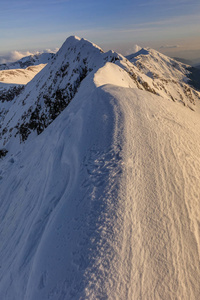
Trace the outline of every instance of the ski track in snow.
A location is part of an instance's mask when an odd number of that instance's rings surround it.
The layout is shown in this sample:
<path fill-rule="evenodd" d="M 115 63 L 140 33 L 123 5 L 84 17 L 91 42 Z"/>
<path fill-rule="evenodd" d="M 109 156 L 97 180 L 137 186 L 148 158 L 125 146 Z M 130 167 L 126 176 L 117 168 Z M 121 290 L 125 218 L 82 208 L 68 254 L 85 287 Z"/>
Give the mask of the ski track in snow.
<path fill-rule="evenodd" d="M 91 84 L 92 74 L 82 83 L 78 93 L 65 111 L 36 139 L 27 143 L 22 152 L 1 162 L 0 199 L 1 238 L 0 255 L 1 259 L 0 290 L 0 298 L 5 300 L 84 299 L 146 299 L 198 299 L 200 292 L 199 277 L 200 248 L 199 197 L 200 162 L 199 155 L 200 127 L 199 116 L 185 108 L 160 97 L 136 89 L 98 83 L 98 88 Z M 116 65 L 113 72 L 118 70 Z"/>

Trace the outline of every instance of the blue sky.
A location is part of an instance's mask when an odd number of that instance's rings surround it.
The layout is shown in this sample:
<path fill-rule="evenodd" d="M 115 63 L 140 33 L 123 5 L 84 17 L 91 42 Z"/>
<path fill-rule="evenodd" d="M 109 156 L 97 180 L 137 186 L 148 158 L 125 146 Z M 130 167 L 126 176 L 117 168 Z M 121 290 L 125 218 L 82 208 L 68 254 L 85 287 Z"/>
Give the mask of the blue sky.
<path fill-rule="evenodd" d="M 200 57 L 200 0 L 110 0 L 103 0 L 99 1 L 91 0 L 17 0 L 0 0 L 0 55 L 6 54 L 7 52 L 16 50 L 21 51 L 32 51 L 60 47 L 67 37 L 71 35 L 77 35 L 88 39 L 97 44 L 106 50 L 113 49 L 124 54 L 130 53 L 136 44 L 143 46 L 149 46 L 168 54 L 178 53 L 182 57 L 190 56 L 195 57 L 195 55 Z"/>

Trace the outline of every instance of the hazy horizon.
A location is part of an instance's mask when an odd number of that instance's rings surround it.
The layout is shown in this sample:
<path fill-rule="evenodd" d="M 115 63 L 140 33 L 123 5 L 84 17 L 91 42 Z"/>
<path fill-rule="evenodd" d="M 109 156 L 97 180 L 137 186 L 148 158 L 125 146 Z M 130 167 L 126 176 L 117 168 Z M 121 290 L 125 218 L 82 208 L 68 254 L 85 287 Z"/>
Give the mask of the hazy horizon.
<path fill-rule="evenodd" d="M 198 0 L 168 0 L 167 3 L 163 0 L 152 0 L 147 2 L 146 0 L 123 0 L 94 2 L 91 0 L 86 0 L 84 3 L 80 0 L 57 0 L 27 1 L 21 0 L 17 1 L 11 0 L 8 2 L 4 0 L 1 3 L 1 39 L 0 56 L 7 57 L 13 52 L 17 51 L 22 54 L 27 52 L 32 53 L 46 49 L 54 50 L 60 47 L 69 35 L 75 35 L 85 38 L 95 43 L 101 47 L 106 51 L 111 49 L 126 55 L 132 53 L 136 44 L 142 47 L 151 47 L 171 57 L 179 57 L 192 60 L 200 58 L 200 4 Z"/>

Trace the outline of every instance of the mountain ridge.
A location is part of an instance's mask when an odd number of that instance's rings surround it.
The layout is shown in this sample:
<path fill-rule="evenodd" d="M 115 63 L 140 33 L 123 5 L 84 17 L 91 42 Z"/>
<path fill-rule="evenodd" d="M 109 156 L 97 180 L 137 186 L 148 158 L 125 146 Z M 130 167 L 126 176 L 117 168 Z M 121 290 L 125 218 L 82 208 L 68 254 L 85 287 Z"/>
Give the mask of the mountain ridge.
<path fill-rule="evenodd" d="M 40 53 L 38 54 L 34 54 L 24 57 L 19 60 L 15 62 L 10 62 L 2 64 L 0 64 L 0 70 L 4 70 L 21 69 L 25 69 L 31 66 L 34 66 L 42 64 L 46 64 L 52 60 L 55 55 L 54 53 Z"/>
<path fill-rule="evenodd" d="M 113 51 L 104 52 L 100 47 L 86 40 L 71 36 L 65 42 L 58 52 L 42 71 L 37 74 L 25 87 L 21 92 L 19 96 L 13 101 L 11 110 L 6 110 L 2 115 L 1 147 L 10 147 L 8 143 L 12 136 L 19 137 L 18 142 L 23 142 L 31 135 L 35 132 L 39 134 L 63 111 L 75 95 L 80 84 L 89 73 L 100 68 L 108 62 L 114 63 L 127 72 L 132 79 L 131 84 L 138 88 L 158 95 L 165 98 L 182 103 L 195 111 L 195 104 L 200 98 L 200 94 L 186 83 L 187 79 L 186 73 L 190 73 L 185 69 L 185 65 L 177 62 L 149 48 L 149 50 L 140 50 L 138 55 L 136 52 L 132 61 Z M 164 64 L 164 68 L 158 71 L 158 67 L 156 64 L 159 57 L 160 65 Z M 16 108 L 20 106 L 20 113 L 16 113 Z M 143 59 L 146 61 L 146 67 L 144 67 Z M 149 66 L 147 62 L 146 59 L 150 59 Z M 144 56 L 142 52 L 146 51 Z"/>
<path fill-rule="evenodd" d="M 87 60 L 89 67 L 97 64 L 96 55 L 100 58 L 100 64 L 89 72 L 81 82 L 74 96 L 67 107 L 41 133 L 12 148 L 0 162 L 0 206 L 1 237 L 0 252 L 1 263 L 0 284 L 0 298 L 7 300 L 37 300 L 51 299 L 55 300 L 96 299 L 181 299 L 198 298 L 199 292 L 199 219 L 200 141 L 200 127 L 199 114 L 176 102 L 148 91 L 139 82 L 137 76 L 146 80 L 148 76 L 139 72 L 134 65 L 112 52 L 104 54 L 91 45 L 94 56 Z M 86 65 L 82 62 L 88 50 L 81 41 L 83 56 L 77 61 L 78 49 L 73 45 L 67 54 L 74 62 L 68 71 L 70 76 L 74 69 Z M 27 89 L 31 89 L 46 72 L 43 68 Z M 59 67 L 55 72 L 59 71 L 66 53 L 63 50 Z M 131 72 L 138 72 L 135 79 L 130 76 Z M 55 80 L 56 88 L 62 81 Z M 45 69 L 51 70 L 53 64 Z"/>

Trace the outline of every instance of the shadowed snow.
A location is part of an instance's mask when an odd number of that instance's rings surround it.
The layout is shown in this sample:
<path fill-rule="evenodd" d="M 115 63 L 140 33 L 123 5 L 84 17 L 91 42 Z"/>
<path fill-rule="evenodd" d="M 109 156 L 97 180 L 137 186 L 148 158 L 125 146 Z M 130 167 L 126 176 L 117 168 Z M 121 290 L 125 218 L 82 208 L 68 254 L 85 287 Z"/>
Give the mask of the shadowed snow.
<path fill-rule="evenodd" d="M 199 115 L 175 103 L 129 85 L 126 72 L 115 65 L 108 63 L 95 74 L 91 73 L 85 78 L 72 102 L 42 134 L 19 148 L 18 152 L 0 162 L 0 205 L 1 235 L 0 254 L 1 262 L 0 285 L 0 299 L 45 300 L 43 299 L 129 299 L 198 299 L 200 293 L 199 282 L 199 260 L 200 248 L 199 231 L 200 205 L 199 201 L 200 159 L 200 128 Z M 116 85 L 106 84 L 112 82 L 117 75 Z"/>

